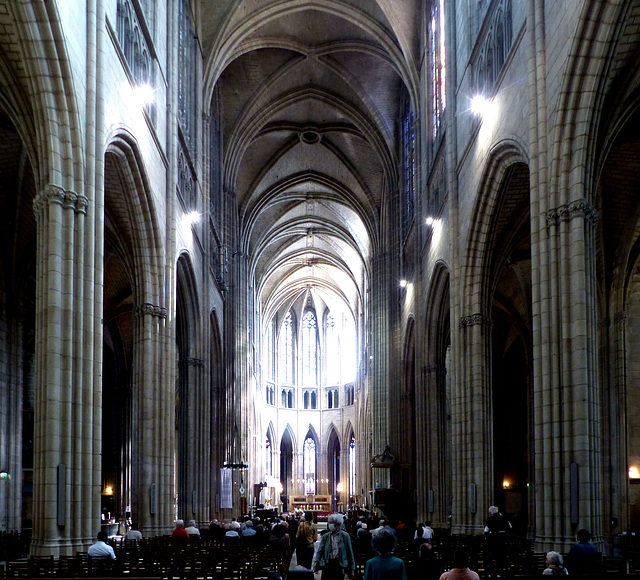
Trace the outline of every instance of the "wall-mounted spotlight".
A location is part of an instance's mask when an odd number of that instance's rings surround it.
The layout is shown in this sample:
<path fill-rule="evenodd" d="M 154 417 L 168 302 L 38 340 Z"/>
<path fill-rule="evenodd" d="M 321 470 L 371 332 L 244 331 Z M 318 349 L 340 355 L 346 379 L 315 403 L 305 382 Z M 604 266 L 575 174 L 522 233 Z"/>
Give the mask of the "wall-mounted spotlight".
<path fill-rule="evenodd" d="M 402 279 L 399 283 L 400 287 L 405 288 L 408 284 L 407 280 Z"/>
<path fill-rule="evenodd" d="M 636 466 L 630 466 L 628 474 L 630 483 L 640 483 L 640 471 L 638 467 Z"/>
<path fill-rule="evenodd" d="M 431 226 L 433 225 L 435 220 L 434 219 L 434 218 L 430 216 L 426 218 L 425 222 L 427 226 Z"/>

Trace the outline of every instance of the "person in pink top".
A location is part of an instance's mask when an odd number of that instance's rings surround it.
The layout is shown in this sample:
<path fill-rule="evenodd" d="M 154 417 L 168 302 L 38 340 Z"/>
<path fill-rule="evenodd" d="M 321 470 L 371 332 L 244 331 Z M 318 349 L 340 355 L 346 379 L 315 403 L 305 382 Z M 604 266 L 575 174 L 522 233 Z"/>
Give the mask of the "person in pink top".
<path fill-rule="evenodd" d="M 479 580 L 479 575 L 474 571 L 470 570 L 468 566 L 469 562 L 469 553 L 467 549 L 463 548 L 460 548 L 455 551 L 452 569 L 444 573 L 440 576 L 440 580 Z"/>

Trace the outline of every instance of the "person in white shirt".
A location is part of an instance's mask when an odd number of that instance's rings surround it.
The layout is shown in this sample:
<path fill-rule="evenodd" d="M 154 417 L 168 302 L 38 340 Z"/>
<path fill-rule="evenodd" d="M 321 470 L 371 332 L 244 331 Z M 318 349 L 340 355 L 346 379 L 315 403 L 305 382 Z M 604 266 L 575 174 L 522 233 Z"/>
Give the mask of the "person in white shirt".
<path fill-rule="evenodd" d="M 91 558 L 98 559 L 109 559 L 115 560 L 116 556 L 113 547 L 107 544 L 108 536 L 106 532 L 101 530 L 97 536 L 97 542 L 88 548 L 88 554 Z"/>
<path fill-rule="evenodd" d="M 132 522 L 131 528 L 125 535 L 125 539 L 128 540 L 141 540 L 142 538 L 142 534 L 139 530 L 138 528 L 138 524 L 134 522 L 133 524 Z"/>
<path fill-rule="evenodd" d="M 426 541 L 431 542 L 433 535 L 433 530 L 430 526 L 431 522 L 427 520 L 426 524 L 418 524 L 416 531 L 414 535 L 414 539 L 421 539 Z"/>
<path fill-rule="evenodd" d="M 189 520 L 188 525 L 186 528 L 187 533 L 191 536 L 195 535 L 200 536 L 200 532 L 198 528 L 197 529 L 195 520 Z"/>

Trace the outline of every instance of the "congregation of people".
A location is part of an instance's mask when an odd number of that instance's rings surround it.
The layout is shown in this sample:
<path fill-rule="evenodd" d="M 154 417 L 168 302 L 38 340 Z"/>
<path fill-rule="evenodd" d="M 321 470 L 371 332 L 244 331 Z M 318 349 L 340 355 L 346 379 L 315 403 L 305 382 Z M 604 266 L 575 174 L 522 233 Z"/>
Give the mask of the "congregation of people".
<path fill-rule="evenodd" d="M 286 578 L 290 571 L 304 572 L 318 580 L 340 580 L 355 578 L 360 580 L 476 580 L 480 578 L 533 573 L 547 575 L 576 575 L 594 570 L 599 554 L 587 530 L 578 530 L 576 543 L 564 557 L 558 550 L 545 553 L 545 570 L 533 569 L 529 543 L 511 534 L 510 522 L 496 507 L 491 506 L 483 536 L 452 536 L 441 529 L 434 530 L 429 522 L 391 522 L 365 510 L 351 510 L 347 516 L 338 513 L 330 514 L 319 526 L 312 512 L 282 515 L 266 518 L 256 515 L 230 519 L 222 522 L 215 519 L 200 529 L 196 521 L 176 520 L 173 532 L 160 543 L 158 538 L 152 539 L 161 550 L 173 550 L 183 554 L 183 565 L 192 572 L 181 574 L 179 558 L 171 574 L 199 578 L 187 556 L 210 551 L 219 554 L 215 564 L 201 564 L 221 568 L 220 557 L 227 555 L 227 566 L 234 566 L 233 554 L 245 554 L 244 561 L 255 557 L 271 580 Z M 153 541 L 144 537 L 135 521 L 122 538 L 108 538 L 106 532 L 99 531 L 96 542 L 88 550 L 89 560 L 115 563 L 126 546 L 139 545 Z M 261 559 L 260 554 L 270 554 L 270 559 Z"/>

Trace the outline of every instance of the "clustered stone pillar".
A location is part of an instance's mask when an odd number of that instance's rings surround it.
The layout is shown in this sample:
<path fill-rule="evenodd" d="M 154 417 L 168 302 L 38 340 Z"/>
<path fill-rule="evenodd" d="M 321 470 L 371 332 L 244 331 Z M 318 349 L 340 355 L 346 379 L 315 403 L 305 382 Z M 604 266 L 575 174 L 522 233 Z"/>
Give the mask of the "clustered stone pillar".
<path fill-rule="evenodd" d="M 93 314 L 93 304 L 82 299 L 84 287 L 84 219 L 88 202 L 87 197 L 50 184 L 37 195 L 34 204 L 38 229 L 36 321 L 36 367 L 41 372 L 37 374 L 34 435 L 34 523 L 32 552 L 58 555 L 74 552 L 94 538 L 96 525 L 99 520 L 101 412 L 101 390 L 93 383 L 93 342 L 85 340 L 84 324 Z"/>
<path fill-rule="evenodd" d="M 135 321 L 135 356 L 138 366 L 134 372 L 133 397 L 133 419 L 132 438 L 133 460 L 132 513 L 138 520 L 140 527 L 147 536 L 162 535 L 170 528 L 174 519 L 173 507 L 175 494 L 174 476 L 175 472 L 174 454 L 176 445 L 175 424 L 175 377 L 173 357 L 167 357 L 162 354 L 169 351 L 172 336 L 167 330 L 167 308 L 145 302 L 134 309 Z"/>
<path fill-rule="evenodd" d="M 587 528 L 594 534 L 596 542 L 601 531 L 600 517 L 602 512 L 600 465 L 601 460 L 599 379 L 597 375 L 597 332 L 593 267 L 595 263 L 595 228 L 597 214 L 586 200 L 581 199 L 548 211 L 546 217 L 548 232 L 548 253 L 543 261 L 548 273 L 541 288 L 541 321 L 547 347 L 541 351 L 543 374 L 536 378 L 534 391 L 536 452 L 536 527 L 541 545 L 550 547 L 561 542 L 568 547 L 579 528 Z"/>

